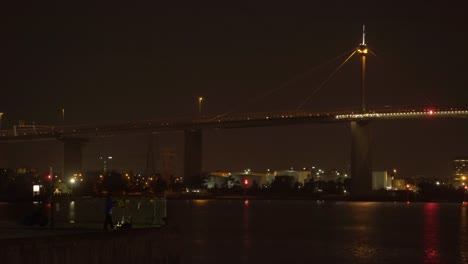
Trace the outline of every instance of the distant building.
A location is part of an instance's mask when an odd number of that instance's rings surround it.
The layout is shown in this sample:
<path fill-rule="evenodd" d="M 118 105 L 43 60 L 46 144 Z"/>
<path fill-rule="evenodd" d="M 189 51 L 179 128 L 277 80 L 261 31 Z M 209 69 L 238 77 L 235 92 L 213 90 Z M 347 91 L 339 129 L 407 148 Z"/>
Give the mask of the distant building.
<path fill-rule="evenodd" d="M 287 176 L 292 177 L 294 178 L 293 182 L 296 182 L 300 184 L 304 184 L 305 182 L 311 178 L 311 172 L 306 170 L 298 170 L 300 171 L 294 170 L 283 170 L 281 171 L 275 171 L 274 174 L 275 177 L 282 176 Z"/>
<path fill-rule="evenodd" d="M 206 183 L 208 189 L 217 188 L 221 188 L 225 182 L 226 184 L 227 182 L 227 180 L 231 173 L 225 172 L 215 171 L 217 172 L 211 172 L 210 171 L 208 180 Z"/>
<path fill-rule="evenodd" d="M 406 186 L 407 182 L 406 179 L 400 178 L 394 178 L 392 182 L 392 189 L 395 190 L 406 190 Z"/>
<path fill-rule="evenodd" d="M 390 179 L 390 184 L 388 184 L 388 176 L 387 171 L 373 171 L 372 174 L 372 190 L 377 190 L 386 189 L 390 186 L 391 189 L 391 181 Z"/>
<path fill-rule="evenodd" d="M 263 185 L 267 184 L 267 173 L 255 173 L 250 171 L 238 172 L 223 172 L 217 171 L 215 172 L 210 172 L 210 176 L 207 182 L 207 188 L 210 189 L 216 187 L 221 188 L 219 187 L 224 187 L 231 188 L 235 185 L 240 185 L 244 186 L 245 179 L 247 182 L 247 187 L 251 187 L 255 183 L 259 187 Z"/>
<path fill-rule="evenodd" d="M 246 179 L 247 181 L 247 187 L 250 187 L 255 184 L 260 187 L 271 184 L 276 177 L 291 177 L 294 183 L 304 184 L 307 180 L 311 179 L 311 172 L 307 170 L 300 171 L 290 170 L 285 170 L 270 172 L 269 170 L 266 172 L 253 172 L 249 170 L 247 170 L 240 172 L 222 172 L 218 171 L 214 172 L 210 172 L 210 177 L 207 183 L 207 188 L 221 187 L 227 184 L 229 189 L 235 184 L 240 184 L 244 185 Z"/>
<path fill-rule="evenodd" d="M 453 180 L 454 187 L 459 187 L 468 184 L 468 157 L 458 157 L 453 160 L 454 171 L 454 175 Z"/>

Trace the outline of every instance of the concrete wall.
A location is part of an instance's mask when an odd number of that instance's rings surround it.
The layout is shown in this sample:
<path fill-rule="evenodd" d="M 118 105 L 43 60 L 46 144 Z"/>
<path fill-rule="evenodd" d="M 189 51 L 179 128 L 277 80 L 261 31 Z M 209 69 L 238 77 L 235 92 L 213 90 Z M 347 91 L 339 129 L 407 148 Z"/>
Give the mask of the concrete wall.
<path fill-rule="evenodd" d="M 37 237 L 13 239 L 6 239 L 0 240 L 0 255 L 1 263 L 33 263 L 37 264 L 70 263 L 108 264 L 125 263 L 180 263 L 178 247 L 178 236 L 175 231 L 167 229 L 146 228 L 144 229 L 137 229 L 103 232 L 105 231 L 69 235 Z"/>

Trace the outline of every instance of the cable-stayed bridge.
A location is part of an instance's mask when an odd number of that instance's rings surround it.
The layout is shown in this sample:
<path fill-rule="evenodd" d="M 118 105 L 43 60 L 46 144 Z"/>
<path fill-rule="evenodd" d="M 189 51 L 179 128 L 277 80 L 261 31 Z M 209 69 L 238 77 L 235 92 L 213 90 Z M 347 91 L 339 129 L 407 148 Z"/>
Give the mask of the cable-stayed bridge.
<path fill-rule="evenodd" d="M 74 174 L 82 171 L 82 145 L 91 138 L 117 135 L 122 134 L 136 134 L 141 133 L 148 134 L 165 131 L 183 131 L 185 143 L 184 154 L 184 177 L 191 177 L 201 172 L 202 168 L 202 131 L 212 129 L 225 129 L 295 125 L 301 124 L 350 123 L 351 131 L 351 159 L 352 195 L 368 195 L 372 189 L 372 147 L 375 143 L 372 134 L 372 123 L 378 120 L 423 119 L 468 119 L 468 106 L 418 107 L 389 107 L 381 109 L 369 109 L 366 105 L 365 95 L 366 63 L 367 54 L 372 53 L 367 47 L 365 40 L 365 32 L 363 27 L 362 42 L 347 57 L 316 89 L 312 91 L 311 95 L 294 110 L 277 112 L 247 113 L 238 114 L 230 113 L 194 118 L 141 121 L 110 124 L 88 124 L 68 126 L 16 126 L 8 130 L 0 130 L 0 142 L 9 142 L 47 140 L 61 140 L 64 144 L 64 172 L 65 176 Z M 361 64 L 361 105 L 359 109 L 335 112 L 319 112 L 302 110 L 302 106 L 327 83 L 350 58 L 356 54 L 360 56 Z"/>

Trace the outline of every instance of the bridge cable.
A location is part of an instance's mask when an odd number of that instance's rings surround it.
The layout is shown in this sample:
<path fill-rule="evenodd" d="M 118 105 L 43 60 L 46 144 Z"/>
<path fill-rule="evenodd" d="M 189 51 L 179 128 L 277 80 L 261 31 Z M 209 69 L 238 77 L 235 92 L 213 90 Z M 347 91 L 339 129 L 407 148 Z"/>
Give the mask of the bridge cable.
<path fill-rule="evenodd" d="M 324 87 L 326 83 L 328 83 L 335 74 L 346 64 L 357 51 L 355 49 L 336 69 L 329 75 L 327 79 L 322 82 L 312 93 L 309 97 L 300 104 L 296 109 L 296 111 L 299 111 L 320 89 Z"/>
<path fill-rule="evenodd" d="M 431 99 L 425 94 L 421 92 L 417 93 L 424 98 L 421 98 L 432 107 L 435 105 Z M 369 53 L 377 58 L 377 62 L 381 61 L 380 59 L 379 61 L 379 57 L 373 50 L 375 49 L 372 49 L 368 48 Z M 401 105 L 395 107 L 404 108 L 413 106 L 415 105 L 408 104 L 404 104 L 406 105 Z M 388 105 L 386 105 L 382 107 L 376 106 L 378 108 L 388 108 Z M 421 106 L 427 107 L 426 103 Z"/>
<path fill-rule="evenodd" d="M 271 89 L 252 99 L 245 103 L 241 106 L 233 107 L 233 109 L 224 113 L 216 116 L 213 119 L 219 118 L 233 113 L 238 109 L 239 108 L 246 105 L 249 105 L 269 96 L 272 94 L 289 86 L 304 78 L 311 73 L 331 64 L 342 57 L 349 53 L 351 51 L 346 51 L 335 57 L 326 61 L 325 62 L 305 71 L 301 73 L 297 74 L 292 78 L 283 83 L 279 86 L 275 88 Z"/>

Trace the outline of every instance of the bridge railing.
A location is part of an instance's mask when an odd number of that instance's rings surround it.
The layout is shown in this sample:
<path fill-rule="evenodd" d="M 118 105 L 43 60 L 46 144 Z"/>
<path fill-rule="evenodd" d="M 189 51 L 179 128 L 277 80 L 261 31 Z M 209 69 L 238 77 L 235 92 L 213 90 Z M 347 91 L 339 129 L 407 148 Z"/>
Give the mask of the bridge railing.
<path fill-rule="evenodd" d="M 295 119 L 311 117 L 312 118 L 331 118 L 337 120 L 341 120 L 361 118 L 396 118 L 415 117 L 428 113 L 435 116 L 446 117 L 468 114 L 467 107 L 463 108 L 453 107 L 444 108 L 440 107 L 422 107 L 418 108 L 414 107 L 395 107 L 383 107 L 370 110 L 363 114 L 358 110 L 314 112 L 310 111 L 289 111 L 246 113 L 240 113 L 225 115 L 209 116 L 197 118 L 184 118 L 153 120 L 149 120 L 132 122 L 126 122 L 115 124 L 89 124 L 65 126 L 40 126 L 16 127 L 12 130 L 0 130 L 0 138 L 23 137 L 58 137 L 62 135 L 70 135 L 77 134 L 79 135 L 123 133 L 127 131 L 144 130 L 179 129 L 196 128 L 200 126 L 220 123 L 260 121 L 265 120 Z"/>

